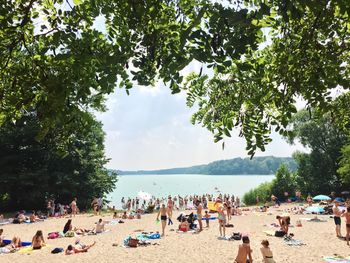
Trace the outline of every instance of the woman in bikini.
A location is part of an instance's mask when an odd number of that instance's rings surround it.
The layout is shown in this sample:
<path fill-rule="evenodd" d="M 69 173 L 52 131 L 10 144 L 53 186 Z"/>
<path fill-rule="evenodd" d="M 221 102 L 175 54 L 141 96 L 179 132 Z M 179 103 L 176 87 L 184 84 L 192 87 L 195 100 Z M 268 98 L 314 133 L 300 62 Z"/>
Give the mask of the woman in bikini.
<path fill-rule="evenodd" d="M 235 263 L 251 263 L 253 262 L 251 252 L 252 254 L 252 251 L 250 247 L 250 241 L 248 236 L 243 236 L 242 239 L 243 244 L 239 245 L 238 253 L 236 259 L 235 258 Z"/>
<path fill-rule="evenodd" d="M 96 242 L 92 243 L 94 244 L 88 245 L 86 245 L 76 244 L 80 246 L 75 247 L 71 245 L 68 246 L 65 252 L 66 255 L 70 255 L 84 252 L 88 252 L 89 249 L 94 246 Z"/>
<path fill-rule="evenodd" d="M 220 237 L 225 237 L 225 229 L 226 221 L 225 208 L 223 204 L 222 203 L 221 199 L 218 198 L 214 204 L 214 208 L 218 203 L 217 209 L 218 215 L 219 227 Z"/>
<path fill-rule="evenodd" d="M 40 230 L 39 229 L 33 237 L 32 240 L 32 246 L 34 250 L 36 250 L 41 249 L 44 245 L 45 247 L 45 243 L 42 231 Z"/>
<path fill-rule="evenodd" d="M 261 252 L 263 257 L 263 262 L 266 263 L 275 263 L 271 249 L 269 247 L 269 241 L 267 240 L 263 240 L 261 243 L 262 247 L 260 249 Z"/>

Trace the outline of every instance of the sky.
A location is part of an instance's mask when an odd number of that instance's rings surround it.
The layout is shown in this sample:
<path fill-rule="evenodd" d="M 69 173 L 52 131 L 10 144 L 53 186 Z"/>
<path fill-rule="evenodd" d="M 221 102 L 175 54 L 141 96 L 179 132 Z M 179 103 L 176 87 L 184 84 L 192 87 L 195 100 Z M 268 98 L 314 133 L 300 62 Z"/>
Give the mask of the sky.
<path fill-rule="evenodd" d="M 221 143 L 214 143 L 212 134 L 205 128 L 200 125 L 192 125 L 190 119 L 195 110 L 187 107 L 185 94 L 178 94 L 172 95 L 170 89 L 158 83 L 155 87 L 148 87 L 136 86 L 131 89 L 129 97 L 123 89 L 116 88 L 115 92 L 109 95 L 106 103 L 108 110 L 103 113 L 96 113 L 97 118 L 103 123 L 103 128 L 106 134 L 105 143 L 106 155 L 110 160 L 107 167 L 112 169 L 125 170 L 148 170 L 191 166 L 201 164 L 206 164 L 213 161 L 238 157 L 248 157 L 244 138 L 238 136 L 238 131 L 234 130 L 231 138 L 225 138 L 225 147 L 223 151 Z M 273 141 L 267 146 L 265 152 L 257 152 L 256 156 L 263 156 L 272 155 L 282 157 L 291 156 L 294 151 L 299 150 L 306 151 L 300 144 L 290 146 L 275 132 L 272 136 Z M 185 70 L 189 72 L 199 65 L 192 65 Z"/>

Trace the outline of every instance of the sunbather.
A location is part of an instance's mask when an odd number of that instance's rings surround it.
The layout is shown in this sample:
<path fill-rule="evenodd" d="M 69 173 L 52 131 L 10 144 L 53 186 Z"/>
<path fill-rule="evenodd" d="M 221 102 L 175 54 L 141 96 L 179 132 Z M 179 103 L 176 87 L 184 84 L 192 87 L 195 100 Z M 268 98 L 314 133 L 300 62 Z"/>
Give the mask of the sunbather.
<path fill-rule="evenodd" d="M 183 232 L 185 232 L 189 231 L 189 223 L 188 223 L 186 218 L 184 217 L 183 216 L 182 221 L 179 226 L 179 230 Z"/>
<path fill-rule="evenodd" d="M 252 262 L 252 254 L 251 256 L 252 251 L 250 247 L 250 241 L 248 236 L 243 236 L 242 239 L 243 244 L 239 245 L 238 253 L 236 259 L 235 258 L 235 263 L 243 263 Z"/>
<path fill-rule="evenodd" d="M 269 247 L 269 243 L 268 240 L 263 240 L 261 243 L 262 247 L 260 249 L 261 252 L 263 257 L 263 262 L 266 263 L 275 263 L 272 252 Z"/>
<path fill-rule="evenodd" d="M 40 230 L 39 229 L 33 237 L 32 240 L 32 246 L 34 250 L 41 249 L 44 245 L 45 247 L 45 243 L 42 231 Z"/>
<path fill-rule="evenodd" d="M 65 252 L 66 255 L 70 255 L 79 253 L 86 252 L 92 247 L 94 246 L 96 242 L 92 243 L 94 244 L 88 245 L 87 245 L 82 248 L 82 246 L 83 245 L 79 244 L 78 243 L 76 247 L 71 245 L 68 246 Z"/>

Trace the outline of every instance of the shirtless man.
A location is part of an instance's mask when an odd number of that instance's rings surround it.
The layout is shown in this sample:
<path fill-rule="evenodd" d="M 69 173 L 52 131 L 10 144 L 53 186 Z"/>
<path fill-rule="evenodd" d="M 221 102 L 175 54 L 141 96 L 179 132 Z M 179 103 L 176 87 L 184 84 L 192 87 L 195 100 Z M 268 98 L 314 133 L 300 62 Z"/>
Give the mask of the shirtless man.
<path fill-rule="evenodd" d="M 339 202 L 337 201 L 335 201 L 332 209 L 334 217 L 334 221 L 336 226 L 335 229 L 337 238 L 338 237 L 342 237 L 341 234 L 341 216 L 342 212 L 340 210 L 338 206 L 339 206 Z"/>
<path fill-rule="evenodd" d="M 251 252 L 252 254 L 252 251 L 250 247 L 250 241 L 248 236 L 243 236 L 242 239 L 243 244 L 239 245 L 239 248 L 237 256 L 235 260 L 235 263 L 247 263 L 247 262 L 251 263 L 253 262 Z M 248 260 L 249 258 L 249 262 Z"/>
<path fill-rule="evenodd" d="M 225 209 L 222 203 L 222 200 L 217 198 L 216 203 L 220 204 L 217 207 L 218 216 L 219 226 L 220 237 L 225 237 L 225 230 L 226 220 Z M 223 236 L 222 234 L 223 232 Z"/>
<path fill-rule="evenodd" d="M 203 210 L 202 206 L 201 201 L 198 199 L 196 203 L 197 207 L 197 216 L 199 227 L 199 231 L 200 233 L 203 229 L 202 224 L 202 208 Z"/>
<path fill-rule="evenodd" d="M 158 213 L 157 217 L 157 221 L 159 221 L 159 214 L 161 217 L 162 231 L 162 235 L 164 238 L 165 234 L 165 230 L 167 218 L 167 210 L 164 203 L 163 205 L 162 203 L 162 205 Z"/>

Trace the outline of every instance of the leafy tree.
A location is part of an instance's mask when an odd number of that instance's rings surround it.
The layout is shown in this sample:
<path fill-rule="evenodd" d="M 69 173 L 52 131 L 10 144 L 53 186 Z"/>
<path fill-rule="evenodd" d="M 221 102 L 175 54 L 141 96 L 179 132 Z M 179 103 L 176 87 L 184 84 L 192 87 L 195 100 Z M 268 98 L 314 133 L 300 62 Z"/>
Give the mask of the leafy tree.
<path fill-rule="evenodd" d="M 232 66 L 217 71 L 213 78 L 194 73 L 189 77 L 185 86 L 188 93 L 188 106 L 197 105 L 199 109 L 192 117 L 192 123 L 200 123 L 215 134 L 215 141 L 220 141 L 226 136 L 230 136 L 231 130 L 235 127 L 239 128 L 241 136 L 246 137 L 248 153 L 253 156 L 257 148 L 265 150 L 264 146 L 271 141 L 269 136 L 273 128 L 282 135 L 287 135 L 287 126 L 296 110 L 295 104 L 297 97 L 305 100 L 308 107 L 317 107 L 324 112 L 328 112 L 332 109 L 330 93 L 341 87 L 347 91 L 350 86 L 350 58 L 349 54 L 350 36 L 349 18 L 350 2 L 342 0 L 334 1 L 323 0 L 319 1 L 261 1 L 244 1 L 246 7 L 250 6 L 252 10 L 266 10 L 265 14 L 260 11 L 260 16 L 253 20 L 253 24 L 262 26 L 262 38 L 267 37 L 267 42 L 261 45 L 259 49 L 248 49 L 243 56 L 231 61 Z"/>
<path fill-rule="evenodd" d="M 284 193 L 286 192 L 290 194 L 294 194 L 297 187 L 296 184 L 295 180 L 295 176 L 283 163 L 278 169 L 276 173 L 276 175 L 271 185 L 271 192 L 281 200 L 285 200 Z"/>
<path fill-rule="evenodd" d="M 47 132 L 58 124 L 63 125 L 72 120 L 72 112 L 78 113 L 90 108 L 103 111 L 105 95 L 113 92 L 115 86 L 124 87 L 128 93 L 134 82 L 144 85 L 149 85 L 160 79 L 167 83 L 174 92 L 180 92 L 179 85 L 184 78 L 179 72 L 193 60 L 205 63 L 211 63 L 222 67 L 230 58 L 239 57 L 249 48 L 257 48 L 256 39 L 259 26 L 252 24 L 255 12 L 215 4 L 208 0 L 164 0 L 158 1 L 148 0 L 144 1 L 126 0 L 111 1 L 91 0 L 35 0 L 15 0 L 2 3 L 0 7 L 0 34 L 1 38 L 0 49 L 1 58 L 0 63 L 0 126 L 7 120 L 17 119 L 27 111 L 34 109 L 37 113 L 43 127 L 39 137 L 44 137 Z M 100 21 L 100 28 L 96 27 L 96 20 Z"/>
<path fill-rule="evenodd" d="M 54 198 L 59 202 L 67 204 L 76 196 L 80 207 L 84 208 L 89 205 L 93 196 L 99 196 L 112 191 L 116 182 L 116 177 L 114 173 L 110 175 L 104 166 L 108 161 L 104 156 L 104 148 L 103 144 L 104 136 L 100 123 L 94 120 L 92 115 L 87 116 L 83 119 L 74 119 L 70 124 L 70 136 L 63 135 L 67 131 L 58 126 L 56 130 L 48 133 L 43 140 L 37 141 L 36 136 L 41 127 L 35 112 L 24 116 L 16 122 L 6 122 L 0 129 L 0 163 L 2 168 L 0 172 L 0 208 L 14 210 L 18 208 L 33 209 L 40 209 L 44 207 L 47 198 Z M 89 123 L 82 123 L 89 118 Z"/>
<path fill-rule="evenodd" d="M 341 177 L 342 182 L 345 184 L 350 185 L 350 144 L 346 144 L 341 150 L 342 154 L 340 162 L 340 166 L 339 166 L 338 170 L 337 170 Z"/>

